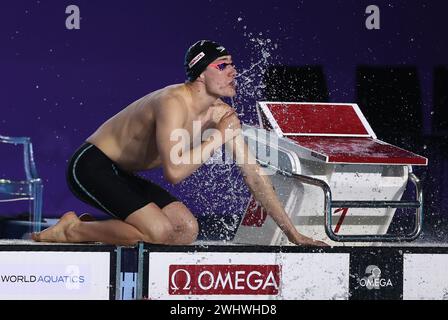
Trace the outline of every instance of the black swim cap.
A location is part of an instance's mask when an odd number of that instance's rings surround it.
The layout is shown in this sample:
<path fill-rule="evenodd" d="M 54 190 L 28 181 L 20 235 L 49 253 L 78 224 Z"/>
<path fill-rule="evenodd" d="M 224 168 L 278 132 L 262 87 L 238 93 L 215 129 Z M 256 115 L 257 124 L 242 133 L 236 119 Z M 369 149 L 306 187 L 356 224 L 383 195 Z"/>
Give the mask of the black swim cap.
<path fill-rule="evenodd" d="M 200 40 L 191 46 L 187 51 L 185 55 L 185 60 L 184 65 L 188 79 L 188 80 L 193 81 L 204 71 L 209 64 L 218 58 L 229 54 L 225 48 L 217 43 L 209 40 Z"/>

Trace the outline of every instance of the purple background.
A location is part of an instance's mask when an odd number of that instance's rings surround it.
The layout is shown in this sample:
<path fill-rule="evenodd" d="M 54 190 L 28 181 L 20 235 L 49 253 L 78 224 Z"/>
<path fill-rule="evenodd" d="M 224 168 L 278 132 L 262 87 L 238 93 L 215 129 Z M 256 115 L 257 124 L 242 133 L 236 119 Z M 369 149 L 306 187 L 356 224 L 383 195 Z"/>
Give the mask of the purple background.
<path fill-rule="evenodd" d="M 28 136 L 32 138 L 38 171 L 44 182 L 44 217 L 58 217 L 67 210 L 100 214 L 75 198 L 69 191 L 65 181 L 65 170 L 67 162 L 74 150 L 102 123 L 128 104 L 151 91 L 170 84 L 184 82 L 183 58 L 186 48 L 198 39 L 212 39 L 225 45 L 232 54 L 240 70 L 248 69 L 260 53 L 250 40 L 254 38 L 269 39 L 277 46 L 273 53 L 272 64 L 295 65 L 320 65 L 324 70 L 331 102 L 355 102 L 356 66 L 408 65 L 417 67 L 422 88 L 423 135 L 431 136 L 432 89 L 432 70 L 437 65 L 447 65 L 448 47 L 445 24 L 448 6 L 446 1 L 375 1 L 343 0 L 265 1 L 257 2 L 247 1 L 91 1 L 84 0 L 64 1 L 4 1 L 0 2 L 0 134 L 11 136 Z M 206 216 L 212 212 L 225 217 L 239 211 L 249 195 L 235 168 L 215 166 L 202 169 L 184 183 L 175 187 L 163 183 L 161 171 L 150 172 L 149 177 L 160 182 L 188 204 L 198 216 Z M 236 106 L 245 122 L 255 123 L 254 105 L 256 99 L 245 91 L 238 97 Z M 381 30 L 370 31 L 365 28 L 365 8 L 371 4 L 379 5 L 381 12 Z M 80 30 L 66 30 L 65 25 L 65 8 L 72 3 L 79 6 L 82 18 Z M 2 157 L 2 176 L 11 176 L 17 163 L 4 153 Z M 434 173 L 446 172 L 446 161 L 434 163 Z M 443 181 L 436 188 L 447 189 Z"/>

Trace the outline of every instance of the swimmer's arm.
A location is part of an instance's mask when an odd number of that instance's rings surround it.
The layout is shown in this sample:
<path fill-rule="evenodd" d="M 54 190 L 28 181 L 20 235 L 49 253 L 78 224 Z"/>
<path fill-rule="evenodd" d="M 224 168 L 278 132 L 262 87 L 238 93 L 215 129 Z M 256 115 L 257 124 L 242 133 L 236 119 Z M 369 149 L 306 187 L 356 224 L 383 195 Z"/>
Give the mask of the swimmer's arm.
<path fill-rule="evenodd" d="M 302 238 L 284 210 L 274 190 L 270 180 L 261 167 L 257 165 L 255 157 L 251 154 L 246 143 L 244 141 L 243 136 L 241 134 L 234 136 L 234 139 L 226 143 L 226 147 L 233 152 L 234 158 L 237 164 L 241 168 L 245 182 L 254 196 L 262 205 L 281 229 L 287 236 L 290 241 L 297 244 Z M 219 98 L 216 103 L 217 111 L 217 120 L 226 112 L 233 111 L 232 107 L 226 104 Z M 235 121 L 239 123 L 234 127 L 242 127 L 235 115 Z"/>
<path fill-rule="evenodd" d="M 171 183 L 175 184 L 180 182 L 189 176 L 195 171 L 222 145 L 221 138 L 217 136 L 217 132 L 214 132 L 208 139 L 192 149 L 187 149 L 186 146 L 189 146 L 192 138 L 184 128 L 187 117 L 186 110 L 182 104 L 174 98 L 163 102 L 163 108 L 159 108 L 156 112 L 156 139 L 157 145 L 161 159 L 165 178 Z"/>
<path fill-rule="evenodd" d="M 247 144 L 245 143 L 242 135 L 239 135 L 234 138 L 232 142 L 228 142 L 226 146 L 232 150 L 235 161 L 242 171 L 245 182 L 254 196 L 261 204 L 268 213 L 286 235 L 291 242 L 298 244 L 302 244 L 305 237 L 298 232 L 280 202 L 273 188 L 271 181 L 264 171 L 256 162 L 256 160 L 249 150 Z"/>

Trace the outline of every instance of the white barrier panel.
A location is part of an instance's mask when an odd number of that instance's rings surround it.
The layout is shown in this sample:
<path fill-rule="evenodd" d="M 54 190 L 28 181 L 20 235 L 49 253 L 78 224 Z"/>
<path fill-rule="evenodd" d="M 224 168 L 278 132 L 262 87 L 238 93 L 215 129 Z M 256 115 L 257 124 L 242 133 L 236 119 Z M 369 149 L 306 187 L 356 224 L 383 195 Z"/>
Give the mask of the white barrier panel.
<path fill-rule="evenodd" d="M 93 300 L 108 300 L 110 296 L 110 284 L 111 252 L 67 252 L 53 251 L 49 252 L 41 251 L 2 251 L 0 255 L 0 299 L 31 300 L 72 300 L 80 300 L 84 299 Z"/>
<path fill-rule="evenodd" d="M 403 300 L 448 300 L 448 278 L 447 273 L 448 259 L 448 255 L 444 254 L 404 254 L 403 277 Z"/>
<path fill-rule="evenodd" d="M 284 289 L 280 299 L 291 300 L 338 300 L 343 299 L 345 300 L 349 298 L 349 253 L 281 253 L 279 255 L 284 271 L 282 279 L 282 284 Z"/>
<path fill-rule="evenodd" d="M 223 253 L 211 252 L 149 252 L 149 263 L 148 292 L 150 299 L 189 300 L 218 300 L 222 299 L 245 300 L 324 299 L 349 299 L 349 253 L 272 253 L 228 252 Z"/>

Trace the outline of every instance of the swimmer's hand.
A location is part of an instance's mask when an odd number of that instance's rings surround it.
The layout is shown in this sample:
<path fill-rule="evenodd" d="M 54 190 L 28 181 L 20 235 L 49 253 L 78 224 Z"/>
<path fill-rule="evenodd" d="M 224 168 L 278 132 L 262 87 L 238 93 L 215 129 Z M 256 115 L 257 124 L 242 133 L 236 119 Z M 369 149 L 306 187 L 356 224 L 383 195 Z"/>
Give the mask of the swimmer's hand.
<path fill-rule="evenodd" d="M 293 243 L 300 246 L 317 246 L 328 247 L 329 245 L 322 241 L 314 240 L 310 238 L 299 234 L 294 236 L 288 237 L 288 240 Z"/>

